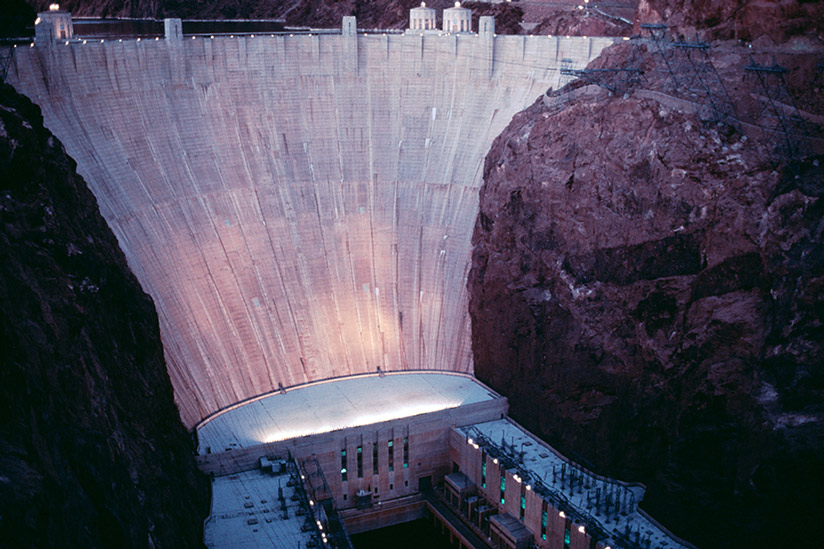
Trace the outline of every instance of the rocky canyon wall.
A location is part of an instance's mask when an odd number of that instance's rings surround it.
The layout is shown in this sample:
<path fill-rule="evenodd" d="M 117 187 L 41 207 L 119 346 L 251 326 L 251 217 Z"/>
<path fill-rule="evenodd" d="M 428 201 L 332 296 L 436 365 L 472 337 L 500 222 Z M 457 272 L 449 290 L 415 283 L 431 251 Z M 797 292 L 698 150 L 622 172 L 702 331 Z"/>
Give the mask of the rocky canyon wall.
<path fill-rule="evenodd" d="M 721 1 L 705 0 L 639 0 L 636 21 L 640 23 L 664 23 L 688 39 L 699 35 L 705 39 L 754 41 L 766 39 L 777 44 L 785 43 L 791 38 L 803 36 L 824 38 L 822 23 L 824 19 L 824 6 L 819 2 L 799 0 L 756 1 L 744 0 L 725 0 Z"/>
<path fill-rule="evenodd" d="M 58 140 L 43 128 L 40 109 L 5 85 L 0 92 L 0 333 L 0 547 L 192 547 L 202 543 L 202 521 L 208 511 L 208 481 L 195 469 L 192 441 L 181 424 L 166 370 L 154 306 L 129 270 L 115 238 L 98 211 L 97 203 Z"/>
<path fill-rule="evenodd" d="M 644 43 L 636 41 L 609 49 L 597 66 L 623 66 L 630 61 L 644 71 L 643 79 L 616 96 L 597 86 L 572 85 L 519 113 L 495 143 L 486 159 L 469 284 L 475 370 L 481 380 L 509 397 L 513 417 L 560 449 L 603 473 L 648 484 L 644 508 L 678 535 L 703 547 L 788 547 L 809 535 L 805 528 L 823 506 L 821 497 L 824 424 L 824 313 L 824 245 L 822 241 L 824 178 L 820 157 L 812 156 L 791 165 L 775 156 L 772 143 L 699 118 L 682 102 L 668 100 L 667 73 Z M 741 78 L 751 50 L 732 45 L 717 45 L 713 57 L 748 128 L 758 121 L 759 89 Z M 816 50 L 779 57 L 784 66 L 803 67 L 816 59 Z M 812 75 L 806 89 L 816 87 Z"/>

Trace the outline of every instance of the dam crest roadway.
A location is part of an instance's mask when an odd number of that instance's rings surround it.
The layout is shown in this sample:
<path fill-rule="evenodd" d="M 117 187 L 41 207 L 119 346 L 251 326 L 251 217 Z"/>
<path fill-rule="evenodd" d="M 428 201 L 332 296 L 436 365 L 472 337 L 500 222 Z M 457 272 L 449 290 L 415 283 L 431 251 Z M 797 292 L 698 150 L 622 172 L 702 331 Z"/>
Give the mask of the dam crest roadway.
<path fill-rule="evenodd" d="M 561 59 L 581 69 L 615 39 L 598 37 L 496 36 L 494 30 L 481 33 L 358 33 L 348 17 L 341 32 L 285 35 L 180 36 L 157 40 L 60 41 L 46 46 L 17 47 L 7 80 L 41 107 L 46 125 L 63 143 L 89 185 L 143 289 L 154 298 L 175 399 L 187 428 L 235 403 L 284 388 L 329 378 L 382 371 L 433 370 L 473 373 L 466 285 L 485 154 L 512 117 L 560 82 Z"/>

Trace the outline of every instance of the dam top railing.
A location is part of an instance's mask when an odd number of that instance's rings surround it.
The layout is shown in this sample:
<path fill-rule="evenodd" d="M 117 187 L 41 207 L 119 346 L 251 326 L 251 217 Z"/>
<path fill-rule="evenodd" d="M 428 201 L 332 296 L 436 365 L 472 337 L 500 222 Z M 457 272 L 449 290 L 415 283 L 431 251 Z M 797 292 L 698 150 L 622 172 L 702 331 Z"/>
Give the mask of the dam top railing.
<path fill-rule="evenodd" d="M 141 41 L 151 42 L 158 41 L 170 41 L 165 35 L 152 34 L 135 34 L 114 36 L 97 34 L 75 36 L 71 38 L 57 40 L 49 44 L 38 44 L 34 38 L 28 37 L 12 40 L 0 45 L 9 48 L 43 46 L 61 46 L 65 45 Z M 290 37 L 304 36 L 309 37 L 318 36 L 340 36 L 342 31 L 334 29 L 317 29 L 310 31 L 289 31 L 242 33 L 188 33 L 183 35 L 182 39 L 261 38 Z M 442 32 L 426 34 L 410 33 L 396 29 L 358 29 L 357 35 L 366 37 L 383 36 L 405 36 L 416 37 L 421 36 L 444 37 L 481 38 L 480 33 L 452 33 Z M 496 35 L 495 38 L 548 39 L 566 39 L 595 40 L 599 39 L 616 40 L 612 37 L 586 36 L 538 35 Z"/>

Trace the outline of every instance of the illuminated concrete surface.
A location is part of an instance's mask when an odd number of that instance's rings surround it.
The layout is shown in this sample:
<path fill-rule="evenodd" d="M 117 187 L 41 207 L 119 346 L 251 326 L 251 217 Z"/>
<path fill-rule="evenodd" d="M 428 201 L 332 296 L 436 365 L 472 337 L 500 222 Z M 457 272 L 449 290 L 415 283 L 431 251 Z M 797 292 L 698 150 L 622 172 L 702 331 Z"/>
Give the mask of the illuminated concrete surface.
<path fill-rule="evenodd" d="M 559 82 L 561 59 L 571 59 L 575 68 L 582 67 L 613 39 L 474 35 L 355 35 L 327 34 L 94 42 L 16 49 L 8 81 L 42 107 L 46 125 L 63 143 L 92 189 L 137 278 L 156 304 L 168 367 L 183 421 L 189 428 L 216 411 L 246 399 L 310 381 L 368 372 L 424 369 L 473 372 L 466 284 L 484 158 L 492 142 L 514 115 Z"/>
<path fill-rule="evenodd" d="M 283 394 L 277 393 L 231 408 L 198 426 L 199 454 L 239 450 L 267 443 L 354 427 L 365 426 L 500 398 L 469 376 L 444 373 L 401 373 L 382 376 L 370 375 L 318 383 L 290 390 Z"/>

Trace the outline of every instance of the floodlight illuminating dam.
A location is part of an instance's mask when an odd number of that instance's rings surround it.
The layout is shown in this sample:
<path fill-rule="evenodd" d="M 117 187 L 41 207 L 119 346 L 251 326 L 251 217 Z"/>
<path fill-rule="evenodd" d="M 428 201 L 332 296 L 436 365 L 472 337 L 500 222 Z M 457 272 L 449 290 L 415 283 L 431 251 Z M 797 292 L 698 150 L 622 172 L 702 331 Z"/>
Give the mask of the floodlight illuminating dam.
<path fill-rule="evenodd" d="M 479 33 L 434 30 L 434 14 L 421 6 L 413 29 L 404 33 L 358 32 L 354 18 L 345 17 L 341 31 L 227 36 L 183 36 L 179 20 L 167 20 L 165 38 L 109 40 L 54 39 L 64 11 L 41 15 L 50 33 L 30 47 L 17 47 L 7 79 L 42 108 L 46 126 L 63 142 L 93 192 L 134 273 L 156 304 L 168 369 L 183 423 L 198 433 L 198 466 L 214 477 L 212 507 L 205 540 L 210 547 L 348 545 L 348 531 L 357 532 L 419 516 L 425 499 L 437 522 L 455 522 L 441 506 L 450 504 L 466 524 L 450 531 L 461 546 L 539 547 L 618 547 L 628 539 L 642 547 L 683 545 L 637 508 L 644 487 L 598 476 L 576 465 L 507 419 L 508 401 L 474 379 L 466 285 L 485 154 L 513 116 L 560 82 L 560 64 L 582 68 L 615 39 L 594 37 L 496 36 L 492 18 L 481 18 Z M 471 24 L 467 10 L 457 5 L 450 12 L 460 30 Z M 442 500 L 432 499 L 432 486 L 443 486 Z"/>

